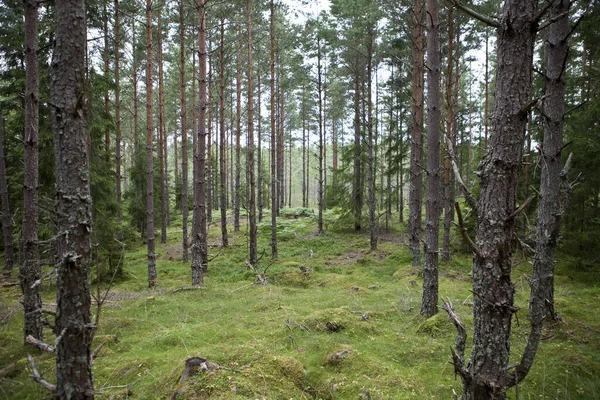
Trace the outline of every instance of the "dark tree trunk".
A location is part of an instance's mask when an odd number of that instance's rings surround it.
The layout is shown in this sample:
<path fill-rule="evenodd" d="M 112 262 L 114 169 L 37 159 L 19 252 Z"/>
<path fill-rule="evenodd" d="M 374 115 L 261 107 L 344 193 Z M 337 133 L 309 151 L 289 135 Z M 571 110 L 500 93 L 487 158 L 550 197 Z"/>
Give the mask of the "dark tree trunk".
<path fill-rule="evenodd" d="M 370 245 L 370 250 L 373 251 L 377 249 L 378 224 L 376 218 L 375 177 L 376 164 L 374 159 L 373 138 L 372 81 L 372 71 L 374 36 L 373 27 L 369 27 L 367 35 L 367 87 L 367 105 L 368 109 L 367 113 L 368 145 L 368 171 L 367 175 L 368 185 L 369 219 Z"/>
<path fill-rule="evenodd" d="M 121 229 L 122 221 L 122 187 L 121 164 L 121 145 L 122 138 L 121 123 L 120 80 L 120 33 L 121 33 L 119 4 L 119 0 L 114 0 L 114 68 L 115 90 L 115 126 L 116 130 L 115 135 L 115 162 L 117 213 L 116 221 L 118 227 L 117 236 L 117 240 L 123 241 L 123 233 Z"/>
<path fill-rule="evenodd" d="M 420 314 L 428 318 L 438 313 L 438 286 L 439 220 L 441 209 L 440 148 L 440 123 L 441 119 L 440 100 L 440 73 L 438 0 L 427 0 L 427 49 L 428 81 L 427 96 L 428 100 L 427 145 L 427 179 L 426 214 L 422 302 Z"/>
<path fill-rule="evenodd" d="M 4 258 L 5 264 L 3 270 L 4 279 L 9 279 L 11 275 L 14 264 L 14 249 L 12 234 L 13 223 L 10 208 L 8 192 L 8 187 L 6 177 L 6 168 L 4 142 L 4 120 L 0 108 L 0 200 L 2 204 L 2 220 L 4 247 Z M 41 320 L 40 320 L 38 336 L 33 336 L 41 340 Z M 25 337 L 35 332 L 27 333 L 27 324 L 25 324 Z M 38 320 L 41 315 L 41 311 L 36 313 Z M 27 309 L 24 309 L 25 315 L 27 315 Z M 35 265 L 39 264 L 36 260 Z M 41 299 L 39 305 L 41 308 Z M 39 298 L 39 293 L 37 297 Z"/>
<path fill-rule="evenodd" d="M 207 227 L 212 221 L 212 216 L 213 202 L 212 198 L 213 194 L 212 185 L 213 178 L 212 171 L 213 170 L 212 163 L 212 146 L 213 126 L 212 122 L 213 106 L 213 61 L 210 56 L 210 54 L 207 54 L 208 70 L 208 82 L 207 105 L 207 120 L 208 126 L 206 144 L 207 149 L 206 156 L 206 205 Z M 207 46 L 210 47 L 210 41 Z"/>
<path fill-rule="evenodd" d="M 324 151 L 325 143 L 324 139 L 323 114 L 323 101 L 322 97 L 323 93 L 321 57 L 321 49 L 320 36 L 317 40 L 317 80 L 318 87 L 319 129 L 319 170 L 318 193 L 318 234 L 323 234 L 323 220 L 324 198 Z"/>
<path fill-rule="evenodd" d="M 132 70 L 133 108 L 133 137 L 134 151 L 137 151 L 139 144 L 139 140 L 138 136 L 139 132 L 138 91 L 138 68 L 136 55 L 136 51 L 132 51 Z M 135 22 L 135 18 L 132 18 L 132 46 L 134 50 L 136 48 L 135 31 L 136 33 Z"/>
<path fill-rule="evenodd" d="M 199 62 L 198 75 L 199 84 L 198 111 L 198 147 L 195 161 L 196 167 L 194 178 L 194 196 L 193 219 L 192 248 L 192 262 L 191 266 L 192 274 L 192 285 L 199 285 L 203 283 L 203 274 L 207 269 L 207 243 L 206 212 L 206 186 L 205 175 L 206 160 L 205 156 L 206 152 L 206 110 L 207 106 L 206 97 L 207 82 L 206 61 L 207 56 L 206 47 L 206 27 L 205 4 L 206 0 L 197 0 L 198 14 L 198 58 Z"/>
<path fill-rule="evenodd" d="M 166 227 L 167 229 L 167 202 L 166 175 L 165 173 L 166 161 L 165 157 L 167 144 L 165 126 L 164 97 L 164 83 L 163 60 L 162 37 L 162 10 L 164 5 L 162 1 L 158 7 L 157 25 L 158 23 L 157 36 L 157 55 L 159 86 L 159 113 L 158 117 L 159 123 L 159 140 L 158 149 L 160 185 L 161 230 L 161 243 L 165 244 L 167 240 Z"/>
<path fill-rule="evenodd" d="M 279 206 L 277 198 L 278 196 L 278 189 L 276 169 L 276 153 L 275 111 L 275 31 L 274 27 L 275 23 L 274 0 L 271 0 L 270 5 L 270 84 L 271 128 L 271 141 L 270 145 L 271 165 L 271 195 L 272 199 L 271 214 L 271 255 L 273 260 L 278 259 L 277 238 L 277 233 L 276 229 L 277 221 L 277 214 Z"/>
<path fill-rule="evenodd" d="M 301 105 L 302 109 L 302 207 L 308 207 L 307 182 L 306 157 L 306 141 L 307 137 L 306 120 L 306 94 L 304 91 Z"/>
<path fill-rule="evenodd" d="M 226 164 L 226 145 L 225 124 L 224 101 L 225 75 L 225 59 L 224 36 L 224 26 L 225 22 L 223 17 L 220 22 L 220 34 L 219 57 L 220 78 L 219 89 L 219 119 L 220 141 L 220 194 L 222 247 L 228 247 L 227 225 L 226 214 L 227 209 Z"/>
<path fill-rule="evenodd" d="M 257 244 L 257 237 L 256 214 L 255 199 L 254 142 L 254 110 L 253 97 L 252 44 L 252 5 L 251 0 L 247 1 L 247 23 L 248 41 L 247 45 L 248 57 L 248 74 L 247 78 L 248 82 L 248 149 L 247 159 L 248 181 L 250 189 L 247 201 L 249 225 L 249 261 L 251 265 L 255 265 L 258 257 Z"/>
<path fill-rule="evenodd" d="M 522 159 L 524 132 L 532 94 L 531 76 L 534 41 L 536 29 L 536 0 L 507 0 L 498 26 L 497 51 L 498 69 L 496 75 L 495 100 L 488 150 L 480 164 L 481 190 L 477 208 L 477 230 L 474 248 L 473 277 L 473 291 L 474 295 L 473 320 L 474 332 L 472 356 L 466 368 L 454 362 L 463 382 L 463 399 L 505 399 L 507 389 L 523 377 L 517 377 L 521 372 L 509 369 L 510 341 L 512 316 L 518 310 L 514 305 L 514 285 L 511 281 L 511 269 L 512 243 L 515 231 L 515 216 L 518 178 Z"/>
<path fill-rule="evenodd" d="M 262 163 L 262 136 L 261 113 L 261 75 L 259 70 L 257 77 L 257 146 L 257 188 L 256 192 L 257 196 L 258 214 L 258 218 L 259 222 L 262 222 L 263 216 L 263 210 L 264 206 L 263 201 L 262 186 L 263 182 Z"/>
<path fill-rule="evenodd" d="M 361 148 L 361 133 L 360 96 L 360 71 L 357 61 L 356 70 L 354 73 L 354 154 L 353 164 L 354 182 L 353 189 L 354 211 L 354 227 L 355 231 L 361 231 L 362 209 L 363 198 L 362 193 Z"/>
<path fill-rule="evenodd" d="M 423 100 L 424 80 L 423 75 L 424 71 L 423 52 L 423 6 L 421 0 L 415 0 L 414 9 L 415 25 L 413 31 L 413 66 L 412 89 L 412 126 L 409 203 L 409 246 L 412 252 L 412 266 L 421 266 L 420 244 L 421 246 L 422 194 L 423 134 Z"/>
<path fill-rule="evenodd" d="M 187 144 L 188 140 L 187 125 L 186 94 L 185 88 L 186 84 L 185 75 L 185 23 L 184 2 L 181 0 L 179 2 L 179 28 L 180 50 L 180 93 L 181 125 L 182 169 L 181 195 L 182 197 L 182 225 L 183 235 L 182 239 L 183 261 L 188 262 L 188 216 L 189 212 L 188 199 L 188 153 Z"/>
<path fill-rule="evenodd" d="M 152 95 L 153 89 L 153 56 L 152 33 L 152 0 L 146 0 L 146 50 L 147 54 L 146 77 L 146 223 L 147 245 L 148 269 L 148 283 L 150 288 L 154 288 L 157 278 L 154 229 L 154 178 L 153 145 L 153 120 L 152 103 L 153 99 Z"/>
<path fill-rule="evenodd" d="M 26 78 L 25 99 L 24 156 L 24 175 L 23 198 L 24 207 L 23 218 L 23 230 L 22 261 L 19 276 L 23 294 L 24 314 L 24 338 L 31 335 L 38 339 L 42 340 L 42 328 L 41 313 L 42 303 L 39 285 L 32 288 L 34 283 L 40 278 L 41 270 L 39 259 L 38 228 L 38 163 L 39 95 L 39 80 L 37 53 L 38 47 L 38 30 L 37 26 L 38 12 L 38 5 L 36 1 L 29 0 L 24 2 L 25 8 L 25 36 Z M 11 215 L 8 209 L 8 196 L 6 196 L 6 210 L 4 210 L 5 203 L 3 197 L 3 224 L 5 231 L 5 257 L 12 261 L 12 235 L 9 231 L 11 227 Z M 1 175 L 6 179 L 6 173 Z"/>
<path fill-rule="evenodd" d="M 59 234 L 56 240 L 57 280 L 57 303 L 56 330 L 58 334 L 56 350 L 57 397 L 64 399 L 94 399 L 90 352 L 89 348 L 92 328 L 90 308 L 91 302 L 89 275 L 92 261 L 91 246 L 92 216 L 92 200 L 90 190 L 89 155 L 84 149 L 88 148 L 87 139 L 85 102 L 85 51 L 86 47 L 85 4 L 83 0 L 57 1 L 55 5 L 56 25 L 51 74 L 51 89 L 52 121 L 54 137 L 56 176 L 56 223 Z"/>

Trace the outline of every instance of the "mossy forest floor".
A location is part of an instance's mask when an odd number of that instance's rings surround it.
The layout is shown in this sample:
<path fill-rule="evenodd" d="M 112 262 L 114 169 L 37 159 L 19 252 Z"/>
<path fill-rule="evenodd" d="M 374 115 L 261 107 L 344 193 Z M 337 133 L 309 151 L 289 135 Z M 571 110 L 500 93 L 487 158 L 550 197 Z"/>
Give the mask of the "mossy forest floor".
<path fill-rule="evenodd" d="M 403 225 L 396 224 L 387 232 L 382 229 L 378 251 L 370 253 L 368 233 L 357 234 L 330 221 L 326 234 L 316 236 L 316 219 L 290 209 L 278 222 L 279 259 L 270 266 L 268 213 L 259 229 L 259 249 L 267 251 L 260 263 L 270 282 L 265 286 L 253 284 L 256 274 L 247 268 L 245 225 L 236 234 L 230 225 L 230 248 L 209 247 L 212 256 L 220 254 L 210 263 L 204 289 L 176 291 L 190 285 L 190 267 L 180 259 L 181 220 L 173 221 L 166 246 L 158 244 L 158 282 L 154 291 L 147 288 L 146 248 L 140 239 L 127 243 L 122 263 L 126 278 L 116 281 L 102 309 L 100 324 L 91 350 L 104 343 L 93 365 L 94 383 L 100 399 L 166 399 L 177 389 L 179 399 L 450 399 L 454 388 L 460 394 L 461 384 L 448 361 L 456 332 L 443 311 L 428 321 L 419 315 L 422 279 L 410 263 L 411 258 L 404 241 Z M 524 383 L 509 393 L 510 399 L 600 399 L 600 279 L 598 270 L 576 269 L 576 260 L 560 258 L 556 278 L 556 308 L 562 320 L 547 324 L 534 366 Z M 23 345 L 19 286 L 0 289 L 0 399 L 41 399 L 49 394 L 31 379 L 26 353 L 32 354 L 43 377 L 54 382 L 54 356 Z M 452 262 L 440 264 L 440 295 L 451 300 L 471 333 L 472 319 L 471 264 L 469 255 L 454 253 Z M 531 260 L 522 258 L 514 269 L 515 301 L 521 309 L 513 321 L 512 362 L 518 362 L 529 330 L 527 315 L 529 289 L 525 275 L 531 275 Z M 223 367 L 179 382 L 186 358 L 202 357 Z M 43 296 L 47 309 L 55 307 L 54 286 L 45 282 Z M 210 227 L 210 243 L 220 243 L 218 221 Z M 45 341 L 52 344 L 55 336 L 47 329 Z M 327 322 L 337 325 L 337 332 L 327 328 Z"/>

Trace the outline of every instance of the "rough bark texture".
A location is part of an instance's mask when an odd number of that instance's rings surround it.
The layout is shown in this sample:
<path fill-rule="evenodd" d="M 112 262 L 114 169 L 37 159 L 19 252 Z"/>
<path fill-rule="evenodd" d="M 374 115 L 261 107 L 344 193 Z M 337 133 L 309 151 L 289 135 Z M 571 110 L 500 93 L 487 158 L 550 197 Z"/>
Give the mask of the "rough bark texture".
<path fill-rule="evenodd" d="M 497 53 L 498 68 L 496 76 L 495 101 L 488 150 L 480 164 L 481 190 L 477 208 L 476 254 L 473 265 L 474 327 L 473 349 L 470 362 L 466 370 L 458 371 L 463 379 L 463 399 L 505 399 L 509 379 L 514 373 L 508 370 L 512 316 L 516 310 L 514 303 L 514 286 L 511 280 L 511 268 L 512 242 L 514 234 L 518 176 L 521 164 L 525 125 L 527 118 L 527 110 L 531 101 L 531 78 L 533 46 L 536 29 L 535 15 L 537 0 L 507 0 L 498 26 Z"/>
<path fill-rule="evenodd" d="M 182 241 L 183 261 L 188 262 L 188 216 L 189 212 L 188 199 L 188 152 L 187 145 L 188 141 L 187 124 L 186 95 L 185 87 L 186 83 L 185 78 L 185 25 L 184 2 L 181 0 L 179 2 L 179 18 L 180 59 L 179 69 L 180 67 L 180 103 L 182 155 L 181 161 L 182 165 L 181 187 L 182 203 Z"/>
<path fill-rule="evenodd" d="M 423 10 L 423 6 L 421 0 L 415 0 L 414 9 L 415 25 L 413 31 L 413 61 L 412 94 L 411 102 L 412 106 L 411 115 L 412 113 L 410 180 L 409 203 L 409 246 L 412 252 L 412 266 L 419 266 L 421 265 L 420 254 L 421 228 L 422 213 L 421 209 L 422 197 L 423 130 L 423 89 L 424 80 L 423 75 L 424 71 L 423 50 L 423 30 L 422 26 Z"/>
<path fill-rule="evenodd" d="M 225 59 L 224 36 L 224 27 L 225 21 L 221 18 L 220 25 L 219 65 L 220 70 L 219 95 L 219 119 L 220 141 L 220 187 L 221 225 L 222 243 L 223 247 L 228 247 L 227 224 L 226 216 L 227 206 L 227 202 L 226 171 L 226 146 L 224 100 L 225 74 Z"/>
<path fill-rule="evenodd" d="M 56 221 L 58 232 L 56 243 L 57 277 L 57 303 L 56 330 L 59 334 L 56 347 L 57 396 L 62 399 L 93 399 L 93 383 L 89 348 L 92 329 L 90 308 L 91 302 L 89 274 L 92 260 L 91 249 L 92 205 L 90 190 L 89 159 L 87 140 L 85 103 L 85 53 L 86 45 L 85 4 L 84 0 L 59 1 L 55 3 L 56 26 L 54 48 L 51 69 L 52 82 L 51 87 L 52 121 L 54 137 L 56 173 Z"/>
<path fill-rule="evenodd" d="M 212 223 L 213 195 L 212 184 L 213 180 L 212 171 L 212 142 L 213 126 L 212 122 L 213 106 L 213 62 L 211 59 L 210 54 L 207 54 L 208 72 L 208 82 L 207 105 L 207 116 L 206 157 L 206 204 L 207 224 Z M 210 47 L 210 41 L 207 46 Z"/>
<path fill-rule="evenodd" d="M 154 186 L 153 139 L 153 122 L 152 103 L 153 99 L 152 95 L 153 89 L 153 56 L 152 33 L 152 0 L 146 0 L 146 49 L 147 53 L 146 76 L 146 222 L 147 244 L 148 272 L 148 281 L 150 289 L 155 286 L 157 277 L 156 266 L 155 242 L 154 231 Z"/>
<path fill-rule="evenodd" d="M 354 227 L 355 231 L 361 231 L 362 207 L 363 203 L 362 190 L 361 151 L 361 126 L 360 103 L 360 75 L 359 75 L 358 66 L 353 78 L 354 82 L 354 148 L 353 168 L 354 180 L 353 189 L 354 211 Z"/>
<path fill-rule="evenodd" d="M 115 164 L 116 189 L 117 213 L 116 221 L 119 228 L 117 232 L 117 240 L 123 241 L 123 233 L 121 229 L 122 219 L 122 196 L 121 155 L 121 144 L 122 138 L 121 123 L 120 80 L 120 32 L 121 28 L 120 23 L 119 4 L 119 0 L 114 0 L 114 69 L 115 91 Z"/>
<path fill-rule="evenodd" d="M 558 240 L 561 216 L 564 211 L 564 196 L 568 194 L 568 188 L 564 193 L 560 193 L 561 178 L 566 178 L 561 171 L 561 151 L 563 147 L 562 132 L 564 110 L 565 82 L 564 68 L 568 51 L 567 41 L 570 30 L 568 14 L 570 4 L 568 0 L 554 0 L 549 17 L 556 20 L 549 28 L 546 46 L 546 72 L 544 93 L 546 97 L 543 106 L 545 121 L 542 154 L 540 185 L 540 196 L 538 208 L 538 219 L 536 233 L 535 252 L 529 309 L 529 317 L 531 325 L 529 339 L 520 363 L 516 370 L 514 384 L 518 384 L 528 373 L 533 363 L 541 336 L 543 322 L 549 318 L 554 318 L 554 286 L 555 252 Z"/>
<path fill-rule="evenodd" d="M 317 51 L 317 81 L 318 87 L 319 129 L 319 164 L 318 199 L 318 234 L 323 234 L 323 220 L 324 198 L 324 151 L 325 143 L 324 139 L 323 102 L 323 97 L 322 99 L 323 92 L 321 56 L 321 45 L 320 38 L 318 38 L 317 43 L 318 50 Z"/>
<path fill-rule="evenodd" d="M 369 218 L 370 246 L 370 250 L 373 251 L 377 249 L 378 224 L 376 218 L 375 179 L 375 165 L 373 143 L 373 120 L 372 81 L 373 48 L 374 42 L 374 30 L 372 26 L 368 27 L 367 39 L 368 40 L 367 47 L 367 105 L 368 109 L 367 113 L 368 145 L 368 174 L 367 172 L 368 188 Z"/>
<path fill-rule="evenodd" d="M 439 220 L 441 209 L 440 144 L 440 124 L 441 120 L 440 99 L 440 78 L 439 37 L 438 0 L 427 0 L 427 14 L 426 18 L 428 31 L 427 36 L 427 54 L 428 76 L 427 99 L 428 105 L 427 120 L 427 176 L 426 217 L 423 276 L 423 291 L 421 309 L 420 313 L 427 318 L 437 314 L 438 308 L 438 288 Z"/>
<path fill-rule="evenodd" d="M 31 287 L 40 278 L 41 270 L 39 259 L 38 230 L 38 168 L 39 164 L 38 149 L 39 110 L 38 63 L 37 57 L 38 41 L 38 30 L 37 26 L 38 12 L 38 2 L 33 0 L 24 1 L 25 9 L 25 36 L 26 78 L 25 99 L 24 155 L 23 218 L 22 261 L 19 272 L 21 288 L 23 293 L 24 315 L 24 339 L 29 335 L 42 340 L 42 327 L 41 314 L 42 302 L 39 286 Z M 3 227 L 5 218 L 7 220 L 6 229 L 10 228 L 10 221 L 11 215 L 6 201 L 6 212 L 3 208 Z M 12 240 L 6 241 L 6 231 L 5 234 L 5 250 L 10 257 L 12 251 Z"/>
<path fill-rule="evenodd" d="M 165 245 L 167 238 L 166 232 L 167 224 L 167 208 L 166 179 L 165 170 L 166 162 L 165 157 L 167 144 L 166 139 L 164 103 L 164 80 L 163 61 L 162 38 L 162 12 L 163 4 L 161 3 L 158 8 L 157 23 L 158 27 L 157 32 L 157 56 L 159 85 L 159 107 L 158 120 L 159 136 L 158 151 L 159 165 L 160 187 L 161 230 L 161 243 Z"/>
<path fill-rule="evenodd" d="M 247 43 L 248 59 L 248 74 L 247 78 L 248 84 L 248 140 L 247 163 L 249 191 L 247 202 L 249 225 L 249 261 L 251 265 L 255 265 L 257 261 L 257 228 L 256 221 L 255 190 L 254 152 L 254 109 L 253 98 L 252 43 L 252 2 L 249 0 L 247 2 L 247 25 L 248 39 Z"/>
<path fill-rule="evenodd" d="M 198 12 L 198 58 L 199 62 L 198 71 L 199 84 L 198 131 L 198 145 L 197 154 L 195 159 L 196 167 L 194 177 L 194 195 L 193 218 L 192 247 L 192 261 L 191 265 L 192 275 L 192 285 L 199 285 L 203 283 L 203 273 L 207 268 L 207 247 L 206 204 L 205 158 L 206 148 L 206 107 L 207 109 L 206 94 L 207 85 L 206 60 L 207 55 L 206 48 L 206 33 L 205 0 L 197 0 Z"/>
<path fill-rule="evenodd" d="M 274 0 L 271 0 L 270 5 L 270 84 L 271 140 L 270 144 L 271 166 L 271 195 L 272 199 L 271 212 L 271 253 L 272 259 L 278 259 L 277 238 L 277 231 L 276 233 L 278 203 L 277 199 L 278 195 L 278 188 L 276 170 L 276 161 L 275 140 L 276 136 L 275 127 L 275 48 L 274 25 L 275 21 L 274 4 Z"/>

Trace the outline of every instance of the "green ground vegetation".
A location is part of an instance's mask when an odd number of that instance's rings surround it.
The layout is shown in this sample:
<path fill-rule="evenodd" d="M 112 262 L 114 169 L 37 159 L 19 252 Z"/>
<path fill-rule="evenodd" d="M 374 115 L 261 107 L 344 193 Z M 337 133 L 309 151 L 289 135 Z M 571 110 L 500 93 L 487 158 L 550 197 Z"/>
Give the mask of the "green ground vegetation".
<path fill-rule="evenodd" d="M 245 230 L 231 237 L 229 249 L 220 249 L 218 220 L 210 229 L 210 254 L 217 257 L 210 263 L 202 290 L 177 290 L 189 287 L 190 267 L 181 261 L 181 225 L 175 220 L 169 231 L 167 245 L 158 245 L 158 286 L 153 290 L 147 289 L 147 268 L 145 248 L 141 238 L 127 242 L 122 263 L 124 277 L 114 283 L 102 307 L 99 326 L 91 349 L 103 344 L 93 365 L 94 383 L 99 399 L 166 399 L 178 390 L 177 399 L 424 399 L 451 398 L 453 388 L 460 393 L 460 379 L 455 378 L 449 359 L 456 332 L 443 312 L 426 321 L 419 314 L 422 281 L 418 270 L 411 268 L 403 226 L 397 225 L 388 232 L 381 231 L 379 250 L 369 253 L 369 235 L 357 234 L 336 225 L 332 216 L 325 235 L 316 235 L 316 219 L 311 212 L 287 210 L 279 220 L 279 260 L 272 262 L 266 253 L 256 270 L 267 275 L 268 286 L 254 284 L 256 272 L 246 268 L 247 251 Z M 575 260 L 562 255 L 558 264 L 556 282 L 556 308 L 562 320 L 547 324 L 533 369 L 522 385 L 508 394 L 511 399 L 591 399 L 600 397 L 600 320 L 596 312 L 600 299 L 600 279 L 596 269 L 582 269 Z M 49 393 L 31 380 L 26 354 L 32 354 L 41 374 L 49 381 L 54 381 L 54 356 L 22 345 L 21 293 L 18 287 L 7 287 L 0 291 L 0 399 L 37 399 L 47 397 Z M 450 300 L 470 330 L 472 324 L 471 257 L 455 253 L 453 261 L 440 267 L 440 294 Z M 529 327 L 527 316 L 529 290 L 526 277 L 531 273 L 531 260 L 522 257 L 514 270 L 517 304 L 521 309 L 513 323 L 512 354 L 516 363 L 525 344 Z M 221 367 L 180 381 L 186 358 L 201 357 Z M 55 307 L 54 283 L 44 283 L 44 304 L 50 311 Z M 259 226 L 259 249 L 269 250 L 267 221 Z M 48 328 L 45 340 L 51 344 L 55 337 Z"/>

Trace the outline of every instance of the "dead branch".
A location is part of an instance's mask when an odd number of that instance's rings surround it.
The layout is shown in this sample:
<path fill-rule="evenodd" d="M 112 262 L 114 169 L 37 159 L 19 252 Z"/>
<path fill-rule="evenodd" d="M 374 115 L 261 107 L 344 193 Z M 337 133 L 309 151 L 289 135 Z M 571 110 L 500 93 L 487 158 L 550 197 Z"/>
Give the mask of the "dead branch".
<path fill-rule="evenodd" d="M 530 196 L 524 201 L 522 205 L 515 210 L 507 219 L 507 220 L 511 220 L 513 219 L 525 210 L 529 205 L 536 197 L 536 195 L 535 194 Z"/>
<path fill-rule="evenodd" d="M 91 357 L 91 362 L 93 363 L 99 354 L 102 347 L 108 342 L 105 340 L 92 352 Z"/>
<path fill-rule="evenodd" d="M 500 28 L 500 23 L 496 20 L 483 15 L 479 13 L 474 10 L 463 5 L 456 0 L 449 0 L 451 3 L 453 5 L 472 17 L 484 23 L 485 24 L 495 28 Z"/>
<path fill-rule="evenodd" d="M 222 250 L 220 250 L 216 255 L 211 258 L 207 260 L 207 262 L 211 262 L 215 259 L 221 254 Z"/>
<path fill-rule="evenodd" d="M 54 353 L 55 351 L 55 347 L 48 344 L 35 338 L 31 335 L 28 335 L 25 340 L 25 342 L 30 344 L 39 349 L 50 353 Z"/>
<path fill-rule="evenodd" d="M 477 202 L 475 198 L 466 185 L 463 180 L 460 173 L 456 160 L 453 146 L 452 142 L 448 136 L 444 135 L 446 139 L 446 147 L 448 155 L 450 159 L 455 177 L 457 181 L 465 196 L 465 199 L 468 205 L 477 213 Z"/>
<path fill-rule="evenodd" d="M 36 382 L 43 386 L 46 389 L 52 392 L 52 393 L 56 393 L 56 386 L 54 385 L 42 378 L 37 369 L 34 362 L 33 357 L 29 354 L 28 353 L 28 358 L 29 362 L 32 372 L 32 379 Z"/>
<path fill-rule="evenodd" d="M 457 213 L 457 217 L 459 224 L 459 228 L 464 239 L 469 245 L 472 249 L 478 258 L 482 258 L 482 254 L 481 251 L 469 236 L 463 220 L 462 213 L 458 202 L 455 202 L 455 208 Z"/>
<path fill-rule="evenodd" d="M 201 286 L 191 286 L 189 287 L 184 287 L 173 290 L 167 293 L 171 294 L 177 293 L 183 291 L 204 290 L 208 288 Z"/>
<path fill-rule="evenodd" d="M 464 366 L 464 354 L 466 341 L 467 337 L 465 325 L 454 311 L 453 306 L 449 299 L 442 299 L 442 308 L 447 312 L 450 319 L 457 329 L 457 334 L 455 342 L 455 347 L 451 348 L 453 363 L 455 370 L 455 375 L 458 374 L 464 379 L 471 380 L 470 375 Z"/>

